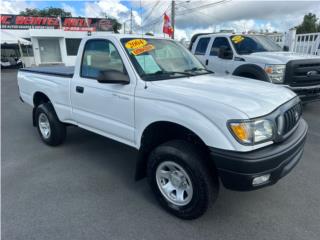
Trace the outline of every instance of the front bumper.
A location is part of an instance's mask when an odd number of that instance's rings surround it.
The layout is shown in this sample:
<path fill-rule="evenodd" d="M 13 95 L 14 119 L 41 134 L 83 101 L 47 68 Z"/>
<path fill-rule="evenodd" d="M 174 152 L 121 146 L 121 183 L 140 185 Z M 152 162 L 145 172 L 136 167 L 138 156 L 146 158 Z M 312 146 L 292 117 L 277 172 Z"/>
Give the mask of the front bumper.
<path fill-rule="evenodd" d="M 320 85 L 315 85 L 317 86 L 299 87 L 294 87 L 288 86 L 288 88 L 295 92 L 300 98 L 302 102 L 306 103 L 308 102 L 319 101 L 320 99 Z"/>
<path fill-rule="evenodd" d="M 296 165 L 302 156 L 305 141 L 308 127 L 306 122 L 302 119 L 301 119 L 295 132 L 283 142 L 275 144 L 256 150 L 249 152 L 240 152 L 217 149 L 211 148 L 211 156 L 218 170 L 219 177 L 226 188 L 233 190 L 244 191 L 248 191 L 274 184 L 281 178 L 290 172 Z M 270 174 L 269 180 L 263 184 L 257 186 L 253 186 L 251 181 L 255 178 L 266 174 Z"/>

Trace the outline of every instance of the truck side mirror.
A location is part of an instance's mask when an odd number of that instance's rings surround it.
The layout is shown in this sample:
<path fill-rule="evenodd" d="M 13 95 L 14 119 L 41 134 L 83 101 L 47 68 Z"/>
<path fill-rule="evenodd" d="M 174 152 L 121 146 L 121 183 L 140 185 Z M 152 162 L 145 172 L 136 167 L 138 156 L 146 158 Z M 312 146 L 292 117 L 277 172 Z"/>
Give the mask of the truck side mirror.
<path fill-rule="evenodd" d="M 227 59 L 229 60 L 233 58 L 233 53 L 231 49 L 225 46 L 222 46 L 219 48 L 218 57 L 222 59 Z"/>
<path fill-rule="evenodd" d="M 283 51 L 288 52 L 289 51 L 289 47 L 287 46 L 283 46 Z"/>
<path fill-rule="evenodd" d="M 99 83 L 120 84 L 129 84 L 130 80 L 128 75 L 120 71 L 114 70 L 108 70 L 104 71 L 100 71 L 100 73 L 97 79 L 97 80 Z"/>

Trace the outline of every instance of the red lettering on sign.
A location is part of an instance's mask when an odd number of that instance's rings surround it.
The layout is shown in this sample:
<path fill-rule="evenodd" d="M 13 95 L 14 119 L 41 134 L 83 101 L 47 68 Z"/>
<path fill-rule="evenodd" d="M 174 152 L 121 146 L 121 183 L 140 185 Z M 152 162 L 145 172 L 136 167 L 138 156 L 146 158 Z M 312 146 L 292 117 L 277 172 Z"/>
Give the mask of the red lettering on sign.
<path fill-rule="evenodd" d="M 47 24 L 51 26 L 54 25 L 59 25 L 59 23 L 57 19 L 53 18 L 48 18 Z"/>
<path fill-rule="evenodd" d="M 1 16 L 1 24 L 10 24 L 10 19 L 13 17 L 11 16 Z"/>
<path fill-rule="evenodd" d="M 33 17 L 25 17 L 24 20 L 23 24 L 26 25 L 34 24 L 33 23 Z"/>
<path fill-rule="evenodd" d="M 17 16 L 15 20 L 15 24 L 20 25 L 22 25 L 24 21 L 24 17 L 22 16 Z"/>

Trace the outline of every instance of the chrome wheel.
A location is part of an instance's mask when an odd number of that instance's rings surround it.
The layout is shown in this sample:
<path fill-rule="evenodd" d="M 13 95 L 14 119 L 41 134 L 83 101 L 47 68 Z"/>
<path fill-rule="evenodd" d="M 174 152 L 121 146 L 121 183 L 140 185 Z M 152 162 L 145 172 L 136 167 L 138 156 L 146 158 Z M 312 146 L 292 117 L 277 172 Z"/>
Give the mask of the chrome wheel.
<path fill-rule="evenodd" d="M 160 164 L 157 168 L 156 173 L 156 179 L 158 187 L 164 197 L 170 202 L 178 206 L 184 206 L 188 204 L 191 200 L 193 195 L 193 189 L 191 181 L 189 176 L 185 170 L 181 166 L 174 162 L 170 161 L 165 161 Z"/>
<path fill-rule="evenodd" d="M 38 121 L 39 129 L 42 135 L 45 139 L 48 139 L 49 138 L 51 134 L 51 130 L 50 125 L 48 118 L 45 113 L 40 113 L 39 116 Z"/>

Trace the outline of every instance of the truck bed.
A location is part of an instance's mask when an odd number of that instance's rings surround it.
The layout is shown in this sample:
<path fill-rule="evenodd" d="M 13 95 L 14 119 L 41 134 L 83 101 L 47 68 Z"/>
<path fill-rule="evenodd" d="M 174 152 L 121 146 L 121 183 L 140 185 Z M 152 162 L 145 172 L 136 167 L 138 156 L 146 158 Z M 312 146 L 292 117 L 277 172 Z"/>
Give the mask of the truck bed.
<path fill-rule="evenodd" d="M 34 73 L 50 75 L 62 77 L 72 78 L 74 73 L 74 67 L 56 66 L 51 66 L 47 67 L 36 67 L 22 68 L 18 71 L 30 72 Z"/>

